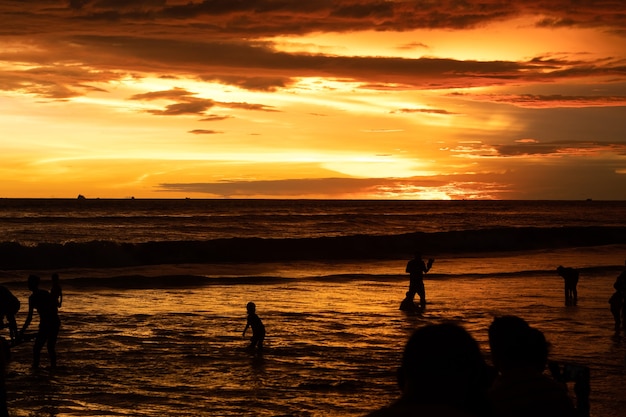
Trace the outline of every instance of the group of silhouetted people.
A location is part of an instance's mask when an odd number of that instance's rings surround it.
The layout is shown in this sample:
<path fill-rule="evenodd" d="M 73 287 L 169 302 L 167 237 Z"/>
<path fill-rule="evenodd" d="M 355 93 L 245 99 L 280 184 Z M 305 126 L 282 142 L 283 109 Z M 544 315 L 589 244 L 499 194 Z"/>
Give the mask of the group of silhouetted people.
<path fill-rule="evenodd" d="M 51 278 L 52 285 L 50 291 L 39 288 L 41 278 L 36 275 L 29 275 L 27 282 L 28 289 L 32 292 L 29 297 L 27 318 L 19 332 L 17 326 L 16 317 L 21 305 L 19 300 L 6 286 L 0 286 L 0 328 L 9 327 L 9 345 L 13 346 L 22 342 L 27 338 L 26 332 L 33 318 L 33 313 L 37 311 L 39 318 L 39 328 L 35 338 L 33 350 L 33 367 L 38 368 L 40 361 L 40 351 L 46 343 L 51 367 L 56 366 L 56 355 L 55 346 L 60 326 L 58 311 L 62 304 L 63 295 L 58 274 L 53 274 Z M 5 316 L 7 320 L 7 325 L 3 324 Z"/>
<path fill-rule="evenodd" d="M 426 305 L 426 297 L 425 288 L 423 280 L 426 273 L 430 271 L 434 262 L 434 258 L 430 258 L 426 262 L 419 252 L 415 254 L 414 258 L 408 261 L 405 271 L 409 274 L 409 288 L 403 300 L 400 305 L 400 310 L 409 311 L 414 311 L 418 308 L 414 300 L 416 293 L 420 298 L 419 308 L 424 309 Z M 615 332 L 619 333 L 623 327 L 626 332 L 626 261 L 625 267 L 616 280 L 614 284 L 615 291 L 609 300 L 610 308 L 615 324 Z M 576 306 L 578 302 L 578 296 L 577 287 L 580 275 L 579 271 L 575 268 L 559 265 L 556 269 L 557 274 L 563 278 L 564 282 L 564 297 L 566 306 Z"/>
<path fill-rule="evenodd" d="M 624 270 L 620 273 L 613 284 L 614 292 L 609 299 L 610 310 L 614 319 L 614 329 L 616 334 L 619 334 L 622 329 L 626 330 L 626 261 Z M 577 286 L 579 279 L 579 271 L 570 267 L 558 266 L 557 273 L 564 279 L 565 303 L 568 306 L 576 306 L 578 301 Z"/>
<path fill-rule="evenodd" d="M 58 274 L 52 274 L 52 286 L 50 292 L 40 288 L 40 277 L 36 275 L 29 275 L 27 283 L 30 292 L 27 317 L 21 330 L 18 332 L 16 317 L 21 304 L 18 298 L 5 286 L 0 286 L 0 328 L 5 328 L 4 320 L 6 316 L 9 333 L 10 343 L 0 336 L 0 417 L 8 417 L 5 377 L 6 367 L 9 360 L 11 346 L 15 346 L 27 339 L 26 332 L 33 318 L 35 309 L 39 316 L 39 326 L 33 347 L 33 368 L 38 368 L 40 364 L 40 356 L 43 346 L 47 344 L 47 349 L 51 368 L 56 368 L 56 343 L 60 328 L 60 321 L 57 309 L 62 305 L 63 295 Z"/>
<path fill-rule="evenodd" d="M 555 417 L 588 416 L 588 373 L 581 372 L 580 380 L 576 380 L 576 407 L 569 395 L 563 378 L 548 376 L 545 372 L 548 362 L 548 344 L 542 332 L 516 316 L 503 316 L 494 318 L 488 330 L 492 366 L 487 364 L 477 342 L 463 327 L 452 323 L 430 324 L 416 330 L 406 344 L 398 374 L 398 383 L 401 393 L 400 398 L 390 405 L 368 414 L 369 417 L 408 416 L 435 417 Z"/>

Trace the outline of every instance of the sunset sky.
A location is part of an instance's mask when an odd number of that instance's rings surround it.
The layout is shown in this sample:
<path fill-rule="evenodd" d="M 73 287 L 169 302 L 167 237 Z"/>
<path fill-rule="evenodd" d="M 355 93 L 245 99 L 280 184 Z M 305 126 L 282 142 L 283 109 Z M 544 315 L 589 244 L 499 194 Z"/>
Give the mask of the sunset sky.
<path fill-rule="evenodd" d="M 0 197 L 117 198 L 282 198 L 465 199 L 626 199 L 626 6 L 622 0 L 425 1 L 343 0 L 70 0 L 0 1 Z"/>

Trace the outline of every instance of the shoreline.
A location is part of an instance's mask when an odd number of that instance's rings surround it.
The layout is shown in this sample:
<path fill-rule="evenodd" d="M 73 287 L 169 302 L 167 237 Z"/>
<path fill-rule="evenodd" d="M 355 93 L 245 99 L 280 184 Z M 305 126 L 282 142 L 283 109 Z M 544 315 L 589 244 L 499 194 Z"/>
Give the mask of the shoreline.
<path fill-rule="evenodd" d="M 342 281 L 366 279 L 391 281 L 408 279 L 404 270 L 408 258 L 391 259 L 335 259 L 300 261 L 179 263 L 114 267 L 37 268 L 30 269 L 0 270 L 0 284 L 15 288 L 24 285 L 29 274 L 39 275 L 45 283 L 53 273 L 59 273 L 63 285 L 87 288 L 106 281 L 118 282 L 113 286 L 123 288 L 122 281 L 136 279 L 144 287 L 149 287 L 149 281 L 171 287 L 178 281 L 184 286 L 223 284 L 238 284 L 280 282 L 290 280 L 329 280 Z M 580 271 L 582 278 L 605 274 L 617 276 L 623 269 L 626 255 L 626 245 L 603 245 L 603 246 L 524 251 L 456 254 L 438 257 L 431 272 L 424 277 L 425 281 L 454 279 L 458 278 L 473 279 L 489 278 L 495 275 L 504 279 L 522 276 L 536 277 L 545 275 L 557 277 L 555 270 L 558 265 L 572 266 Z"/>

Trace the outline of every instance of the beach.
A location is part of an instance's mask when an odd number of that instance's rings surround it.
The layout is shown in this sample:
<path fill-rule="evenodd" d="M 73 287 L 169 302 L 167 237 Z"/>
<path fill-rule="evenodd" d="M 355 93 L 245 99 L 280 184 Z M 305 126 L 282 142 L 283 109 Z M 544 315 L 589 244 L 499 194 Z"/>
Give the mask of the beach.
<path fill-rule="evenodd" d="M 626 383 L 626 340 L 623 333 L 615 336 L 608 302 L 614 281 L 624 265 L 626 246 L 622 232 L 626 204 L 516 204 L 509 202 L 472 205 L 355 203 L 329 204 L 325 214 L 322 202 L 273 203 L 274 213 L 244 205 L 213 227 L 204 202 L 182 216 L 174 204 L 164 212 L 127 202 L 98 203 L 97 211 L 83 209 L 70 201 L 68 211 L 57 201 L 58 211 L 43 210 L 44 202 L 35 202 L 31 211 L 10 207 L 0 219 L 0 227 L 13 237 L 1 244 L 21 255 L 13 258 L 2 252 L 0 279 L 23 303 L 16 320 L 21 327 L 27 312 L 27 275 L 40 274 L 43 288 L 48 289 L 52 272 L 60 275 L 64 293 L 56 369 L 50 369 L 45 348 L 40 371 L 31 370 L 32 342 L 13 347 L 6 380 L 10 415 L 15 416 L 292 416 L 362 415 L 397 399 L 396 372 L 405 342 L 413 330 L 425 324 L 452 321 L 462 324 L 478 341 L 488 361 L 487 327 L 496 315 L 517 314 L 545 333 L 551 345 L 550 360 L 585 365 L 591 369 L 591 416 L 620 417 L 626 404 L 622 391 Z M 423 314 L 408 314 L 398 309 L 409 283 L 404 269 L 416 242 L 423 246 L 423 256 L 437 259 L 425 280 L 428 304 Z M 243 335 L 247 302 L 254 301 L 268 332 L 263 355 L 250 353 Z M 555 273 L 558 264 L 580 269 L 578 306 L 565 306 L 562 279 Z M 227 237 L 191 238 L 196 229 L 228 229 L 245 218 L 254 223 L 259 232 Z M 464 213 L 478 207 L 486 221 L 466 223 Z M 425 206 L 439 222 L 425 231 Z M 219 258 L 216 252 L 190 250 L 218 248 L 236 259 Z M 141 231 L 141 239 L 123 224 L 134 222 Z M 275 245 L 288 248 L 287 256 L 276 256 Z M 177 240 L 167 240 L 164 230 L 170 229 Z M 95 224 L 100 232 L 95 236 L 87 225 Z M 353 218 L 339 215 L 348 208 Z M 71 253 L 91 253 L 88 259 Z M 403 227 L 385 234 L 395 224 Z M 148 227 L 157 220 L 158 231 Z M 72 220 L 80 208 L 83 216 Z"/>
<path fill-rule="evenodd" d="M 63 416 L 236 415 L 297 416 L 362 415 L 391 401 L 399 394 L 394 377 L 404 343 L 413 329 L 425 324 L 446 321 L 459 322 L 477 339 L 488 359 L 487 328 L 494 316 L 516 313 L 544 332 L 552 346 L 551 360 L 588 365 L 592 373 L 591 415 L 596 416 L 619 416 L 626 404 L 621 391 L 626 382 L 626 338 L 614 335 L 608 303 L 618 266 L 582 271 L 578 306 L 564 306 L 562 280 L 555 274 L 538 273 L 495 276 L 490 274 L 434 275 L 425 280 L 429 304 L 423 314 L 408 314 L 397 309 L 408 284 L 401 261 L 396 263 L 396 274 L 340 274 L 300 278 L 288 275 L 293 265 L 284 265 L 285 276 L 238 280 L 236 286 L 223 279 L 201 285 L 183 283 L 181 271 L 199 273 L 201 265 L 173 266 L 167 271 L 180 278 L 177 285 L 171 279 L 147 286 L 101 277 L 102 284 L 73 284 L 72 271 L 63 271 L 65 300 L 61 309 L 62 329 L 58 344 L 59 369 L 47 370 L 46 353 L 42 354 L 44 369 L 36 373 L 30 369 L 31 349 L 26 343 L 15 348 L 8 375 L 10 414 L 18 416 L 47 415 Z M 241 335 L 245 325 L 245 303 L 254 301 L 269 333 L 263 355 L 250 354 Z M 149 278 L 160 269 L 107 271 Z M 25 289 L 11 288 L 23 301 L 28 295 Z M 350 269 L 352 265 L 339 263 L 325 268 Z M 511 256 L 499 261 L 511 264 L 516 258 Z M 482 259 L 493 266 L 498 257 Z M 443 269 L 454 260 L 440 260 Z M 222 272 L 237 265 L 219 265 Z M 22 311 L 17 323 L 24 322 Z"/>

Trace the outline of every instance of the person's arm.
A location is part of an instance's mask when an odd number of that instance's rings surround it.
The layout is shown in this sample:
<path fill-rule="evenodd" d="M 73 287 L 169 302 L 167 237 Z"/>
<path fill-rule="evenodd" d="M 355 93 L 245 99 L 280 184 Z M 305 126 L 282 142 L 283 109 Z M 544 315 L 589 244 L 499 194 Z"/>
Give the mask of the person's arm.
<path fill-rule="evenodd" d="M 430 258 L 425 266 L 424 271 L 425 272 L 427 273 L 431 268 L 434 262 L 434 259 L 432 258 Z"/>
<path fill-rule="evenodd" d="M 246 332 L 250 326 L 250 320 L 248 319 L 245 327 L 242 334 L 242 337 L 245 337 Z"/>
<path fill-rule="evenodd" d="M 59 288 L 59 294 L 58 307 L 60 308 L 62 305 L 63 297 L 63 293 L 61 288 Z"/>
<path fill-rule="evenodd" d="M 28 314 L 21 331 L 20 333 L 23 334 L 31 323 L 34 309 L 34 304 L 32 294 L 29 298 L 29 309 Z"/>

